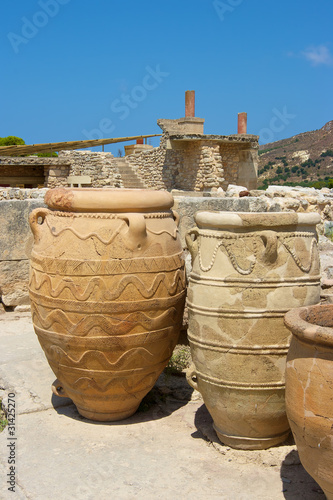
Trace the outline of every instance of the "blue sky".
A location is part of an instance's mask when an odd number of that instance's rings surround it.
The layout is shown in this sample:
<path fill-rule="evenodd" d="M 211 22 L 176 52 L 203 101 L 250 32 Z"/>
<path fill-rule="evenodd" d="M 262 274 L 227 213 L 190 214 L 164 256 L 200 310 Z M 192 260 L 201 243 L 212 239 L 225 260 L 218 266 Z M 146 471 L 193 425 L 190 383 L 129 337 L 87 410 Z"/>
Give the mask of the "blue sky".
<path fill-rule="evenodd" d="M 184 116 L 184 94 L 186 90 L 196 90 L 196 115 L 205 119 L 205 133 L 230 134 L 237 132 L 237 112 L 248 112 L 248 133 L 261 134 L 261 144 L 277 140 L 320 127 L 333 118 L 332 102 L 333 58 L 333 0 L 272 1 L 266 0 L 176 0 L 160 1 L 63 0 L 2 0 L 0 39 L 2 66 L 0 108 L 1 114 L 0 137 L 15 135 L 23 138 L 27 144 L 161 133 L 156 123 L 158 118 L 178 118 Z M 116 155 L 121 144 L 105 147 Z M 159 138 L 151 140 L 155 147 L 159 142 Z"/>

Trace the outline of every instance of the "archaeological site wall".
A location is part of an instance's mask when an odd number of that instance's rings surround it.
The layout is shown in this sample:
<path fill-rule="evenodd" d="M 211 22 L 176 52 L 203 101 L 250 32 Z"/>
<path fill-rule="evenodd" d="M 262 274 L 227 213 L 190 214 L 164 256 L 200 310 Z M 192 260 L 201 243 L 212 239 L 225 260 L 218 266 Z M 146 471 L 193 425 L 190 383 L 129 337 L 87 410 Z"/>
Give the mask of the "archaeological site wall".
<path fill-rule="evenodd" d="M 80 151 L 74 150 L 76 151 L 61 151 L 59 154 L 59 159 L 69 165 L 69 175 L 77 177 L 82 176 L 86 176 L 90 177 L 91 181 L 90 187 L 94 187 L 98 188 L 103 187 L 109 187 L 118 188 L 123 187 L 121 176 L 117 166 L 117 161 L 110 152 Z M 49 182 L 47 187 L 53 187 Z M 68 186 L 67 178 L 66 180 L 66 186 Z"/>
<path fill-rule="evenodd" d="M 73 176 L 77 177 L 84 176 L 89 176 L 91 181 L 87 184 L 93 187 L 103 187 L 105 186 L 118 188 L 123 186 L 116 160 L 111 153 L 105 152 L 79 151 L 60 151 L 58 158 L 45 158 L 33 156 L 23 157 L 0 157 L 0 185 L 12 187 L 27 187 L 31 188 L 42 187 L 54 188 L 55 187 L 66 187 L 70 184 L 67 177 Z"/>
<path fill-rule="evenodd" d="M 191 137 L 187 139 L 172 137 L 165 138 L 159 147 L 151 151 L 143 152 L 125 157 L 148 188 L 163 189 L 178 189 L 192 191 L 215 191 L 219 188 L 226 189 L 229 184 L 239 184 L 244 186 L 248 189 L 255 189 L 257 184 L 257 167 L 258 161 L 256 149 L 247 143 L 205 139 Z"/>
<path fill-rule="evenodd" d="M 187 191 L 216 191 L 220 188 L 225 190 L 229 184 L 239 184 L 249 189 L 255 189 L 257 184 L 258 146 L 258 136 L 243 135 L 225 136 L 213 136 L 201 134 L 174 134 L 175 126 L 169 124 L 173 120 L 159 120 L 159 124 L 167 122 L 171 130 L 163 132 L 159 147 L 137 152 L 126 156 L 124 160 L 146 188 L 161 189 L 179 189 Z M 122 175 L 122 164 L 110 152 L 82 151 L 60 151 L 58 158 L 40 158 L 35 156 L 23 157 L 0 157 L 0 187 L 46 187 L 51 188 L 71 185 L 73 178 L 80 184 L 80 177 L 84 178 L 82 184 L 96 188 L 105 187 L 119 188 L 124 186 Z"/>

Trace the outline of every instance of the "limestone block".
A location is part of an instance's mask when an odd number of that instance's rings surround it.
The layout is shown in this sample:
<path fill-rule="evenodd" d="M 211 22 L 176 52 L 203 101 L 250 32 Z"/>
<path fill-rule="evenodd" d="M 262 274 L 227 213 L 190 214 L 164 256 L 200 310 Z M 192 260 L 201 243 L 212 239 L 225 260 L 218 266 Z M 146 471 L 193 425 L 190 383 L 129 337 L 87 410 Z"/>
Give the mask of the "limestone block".
<path fill-rule="evenodd" d="M 29 304 L 28 286 L 29 276 L 29 261 L 27 260 L 15 261 L 0 261 L 0 290 L 2 302 L 6 306 L 10 306 L 25 305 Z"/>
<path fill-rule="evenodd" d="M 186 247 L 185 240 L 185 233 L 195 225 L 194 216 L 196 212 L 200 210 L 219 211 L 252 212 L 268 212 L 268 201 L 263 198 L 248 197 L 244 198 L 232 198 L 216 196 L 217 197 L 209 197 L 205 196 L 199 197 L 174 196 L 175 203 L 173 208 L 177 211 L 180 216 L 180 221 L 179 230 L 182 243 L 184 248 Z"/>
<path fill-rule="evenodd" d="M 0 201 L 0 221 L 1 227 L 0 250 L 0 292 L 2 296 L 2 302 L 7 306 L 15 306 L 29 303 L 28 298 L 28 280 L 29 258 L 33 240 L 28 221 L 29 214 L 33 208 L 44 206 L 43 199 L 36 199 L 20 200 L 15 199 L 8 201 Z"/>
<path fill-rule="evenodd" d="M 247 188 L 243 186 L 236 185 L 230 184 L 228 187 L 226 194 L 227 196 L 234 197 L 238 197 L 240 193 L 247 190 Z"/>
<path fill-rule="evenodd" d="M 1 229 L 0 248 L 0 260 L 19 260 L 29 258 L 32 245 L 32 234 L 30 230 L 28 219 L 30 212 L 35 208 L 45 206 L 42 199 L 32 199 L 30 200 L 22 200 L 0 201 L 0 225 Z"/>

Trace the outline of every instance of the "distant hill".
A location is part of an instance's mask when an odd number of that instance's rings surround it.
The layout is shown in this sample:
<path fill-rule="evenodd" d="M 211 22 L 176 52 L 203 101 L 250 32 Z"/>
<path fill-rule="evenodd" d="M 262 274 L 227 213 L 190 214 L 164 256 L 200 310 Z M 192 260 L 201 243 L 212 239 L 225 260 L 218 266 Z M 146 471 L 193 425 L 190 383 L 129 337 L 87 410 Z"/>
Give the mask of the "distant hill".
<path fill-rule="evenodd" d="M 265 188 L 268 184 L 311 185 L 319 188 L 325 186 L 333 187 L 333 181 L 328 181 L 333 178 L 333 120 L 325 124 L 321 129 L 302 133 L 286 139 L 259 146 L 258 187 Z"/>

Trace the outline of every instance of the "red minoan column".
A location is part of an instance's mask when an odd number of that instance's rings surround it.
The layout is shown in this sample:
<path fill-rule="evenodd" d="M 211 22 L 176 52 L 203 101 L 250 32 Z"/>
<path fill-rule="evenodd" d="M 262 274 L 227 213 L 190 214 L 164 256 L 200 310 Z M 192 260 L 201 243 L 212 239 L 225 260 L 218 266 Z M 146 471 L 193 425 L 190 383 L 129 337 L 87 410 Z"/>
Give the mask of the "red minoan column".
<path fill-rule="evenodd" d="M 136 139 L 136 144 L 144 144 L 144 139 L 142 138 L 138 138 L 140 139 Z"/>
<path fill-rule="evenodd" d="M 185 117 L 195 117 L 195 91 L 193 90 L 187 90 L 185 93 Z"/>
<path fill-rule="evenodd" d="M 247 113 L 245 112 L 241 112 L 243 113 L 238 113 L 238 134 L 247 134 Z"/>
<path fill-rule="evenodd" d="M 247 126 L 247 113 L 238 113 L 238 129 L 237 133 L 240 134 L 246 134 Z"/>

